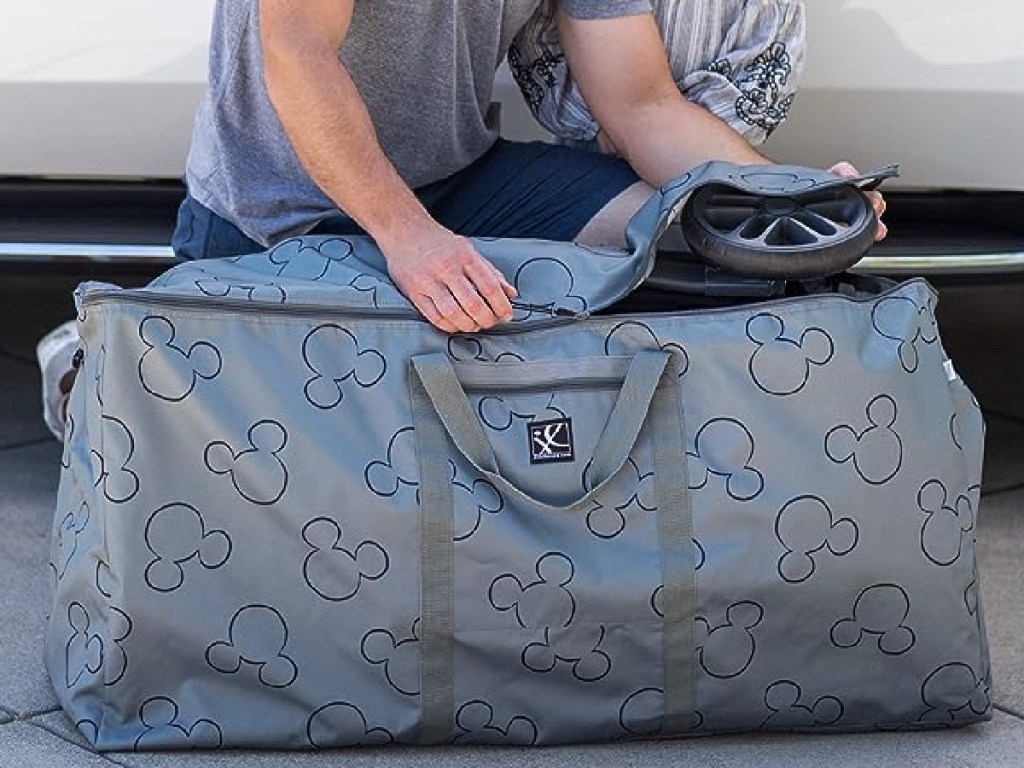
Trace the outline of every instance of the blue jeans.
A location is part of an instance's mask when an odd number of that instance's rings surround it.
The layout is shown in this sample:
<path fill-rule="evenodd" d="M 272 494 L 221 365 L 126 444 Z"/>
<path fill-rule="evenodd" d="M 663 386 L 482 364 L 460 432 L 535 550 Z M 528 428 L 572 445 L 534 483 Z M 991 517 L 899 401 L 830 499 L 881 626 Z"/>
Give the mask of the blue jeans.
<path fill-rule="evenodd" d="M 459 173 L 414 191 L 435 220 L 455 232 L 470 237 L 534 238 L 561 241 L 571 240 L 611 200 L 640 179 L 624 161 L 586 150 L 537 142 L 512 142 L 500 139 L 484 156 Z M 230 222 L 187 196 L 180 208 L 172 243 L 175 253 L 182 259 L 220 258 L 265 250 Z M 364 235 L 363 230 L 349 217 L 339 212 L 325 217 L 310 234 Z"/>

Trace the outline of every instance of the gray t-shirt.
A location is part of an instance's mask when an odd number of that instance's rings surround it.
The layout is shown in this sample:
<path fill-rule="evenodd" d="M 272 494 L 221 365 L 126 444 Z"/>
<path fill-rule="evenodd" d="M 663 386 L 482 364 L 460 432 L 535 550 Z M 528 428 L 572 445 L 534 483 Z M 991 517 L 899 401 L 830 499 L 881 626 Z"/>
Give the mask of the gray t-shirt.
<path fill-rule="evenodd" d="M 498 132 L 487 119 L 496 71 L 511 42 L 542 0 L 356 0 L 350 30 L 339 54 L 367 106 L 385 153 L 412 188 L 445 178 L 471 164 L 492 145 Z M 337 208 L 302 168 L 269 99 L 263 75 L 259 28 L 258 0 L 218 0 L 213 24 L 208 88 L 199 108 L 186 173 L 190 193 L 199 202 L 231 222 L 256 241 L 268 246 L 287 236 L 309 232 L 321 219 L 337 213 Z M 622 16 L 650 11 L 649 0 L 543 0 L 557 3 L 572 17 L 590 19 Z"/>

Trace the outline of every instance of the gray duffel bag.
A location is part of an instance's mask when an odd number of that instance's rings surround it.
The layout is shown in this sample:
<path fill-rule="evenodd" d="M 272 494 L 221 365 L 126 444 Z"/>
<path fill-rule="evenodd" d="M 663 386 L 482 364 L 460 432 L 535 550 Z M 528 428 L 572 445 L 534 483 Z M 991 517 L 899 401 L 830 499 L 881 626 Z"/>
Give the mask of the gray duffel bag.
<path fill-rule="evenodd" d="M 521 291 L 515 322 L 484 334 L 448 337 L 426 324 L 388 280 L 381 254 L 367 238 L 301 237 L 261 254 L 177 265 L 143 290 L 88 283 L 77 292 L 83 349 L 71 403 L 52 545 L 53 594 L 45 661 L 62 706 L 90 742 L 101 749 L 257 747 L 306 748 L 395 743 L 544 744 L 756 730 L 867 730 L 963 725 L 991 717 L 989 662 L 978 594 L 975 539 L 984 428 L 979 409 L 940 346 L 928 283 L 839 278 L 839 289 L 740 306 L 662 313 L 605 313 L 651 273 L 656 242 L 693 191 L 712 182 L 767 196 L 846 183 L 806 168 L 775 173 L 713 163 L 659 191 L 630 224 L 626 251 L 536 241 L 478 240 L 476 245 Z"/>

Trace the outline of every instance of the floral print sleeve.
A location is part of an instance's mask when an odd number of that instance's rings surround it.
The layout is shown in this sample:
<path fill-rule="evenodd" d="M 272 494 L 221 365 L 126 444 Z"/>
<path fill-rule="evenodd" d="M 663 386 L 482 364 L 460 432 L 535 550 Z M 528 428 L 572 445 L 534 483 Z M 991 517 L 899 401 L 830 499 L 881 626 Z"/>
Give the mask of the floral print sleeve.
<path fill-rule="evenodd" d="M 752 4 L 743 0 L 653 0 L 652 6 L 674 78 L 684 97 L 707 108 L 754 145 L 762 144 L 788 116 L 802 74 L 805 57 L 805 5 L 797 0 L 769 0 Z M 594 141 L 599 129 L 570 74 L 558 37 L 555 0 L 545 0 L 515 40 L 508 56 L 510 67 L 527 103 L 537 120 L 563 142 L 584 144 Z"/>

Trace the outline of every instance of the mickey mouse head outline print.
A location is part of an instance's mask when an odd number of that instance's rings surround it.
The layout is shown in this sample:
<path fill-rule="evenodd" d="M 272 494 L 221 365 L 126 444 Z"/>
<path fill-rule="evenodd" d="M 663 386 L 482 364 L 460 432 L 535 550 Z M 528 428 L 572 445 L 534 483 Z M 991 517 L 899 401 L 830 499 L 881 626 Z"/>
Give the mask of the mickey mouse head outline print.
<path fill-rule="evenodd" d="M 302 529 L 302 538 L 311 550 L 304 559 L 302 570 L 304 579 L 309 588 L 322 598 L 334 602 L 342 602 L 355 598 L 365 582 L 378 580 L 388 572 L 390 561 L 386 551 L 377 541 L 365 540 L 346 549 L 342 542 L 347 543 L 345 529 L 330 517 L 322 516 L 309 521 Z"/>
<path fill-rule="evenodd" d="M 729 418 L 715 418 L 703 425 L 698 431 L 694 439 L 694 451 L 687 452 L 687 457 L 691 464 L 689 490 L 701 490 L 706 488 L 713 477 L 721 479 L 730 498 L 742 502 L 751 501 L 761 494 L 765 485 L 764 474 L 753 465 L 756 452 L 756 445 L 754 437 L 748 428 L 739 421 Z"/>
<path fill-rule="evenodd" d="M 623 702 L 619 709 L 619 725 L 627 738 L 651 738 L 655 737 L 663 731 L 664 693 L 662 688 L 648 687 L 634 692 Z M 698 710 L 693 710 L 691 717 L 691 731 L 697 731 L 704 725 L 704 715 Z"/>
<path fill-rule="evenodd" d="M 290 686 L 298 678 L 299 670 L 293 658 L 286 653 L 289 639 L 288 625 L 281 613 L 271 606 L 259 604 L 250 604 L 238 609 L 230 620 L 227 632 L 227 640 L 217 640 L 207 647 L 205 656 L 207 664 L 216 671 L 225 674 L 239 674 L 245 666 L 253 668 L 260 683 L 266 687 L 278 689 Z"/>
<path fill-rule="evenodd" d="M 684 347 L 677 343 L 671 342 L 663 342 L 657 335 L 654 330 L 644 323 L 636 320 L 629 320 L 616 325 L 604 340 L 604 352 L 606 356 L 633 356 L 635 349 L 655 348 L 673 355 L 676 359 L 680 379 L 688 373 L 690 365 L 689 355 Z"/>
<path fill-rule="evenodd" d="M 513 398 L 498 395 L 488 395 L 481 398 L 477 406 L 477 411 L 484 426 L 489 430 L 501 432 L 508 431 L 518 422 L 538 423 L 567 417 L 565 412 L 556 405 L 557 394 L 552 392 Z"/>
<path fill-rule="evenodd" d="M 519 353 L 506 351 L 490 355 L 486 354 L 482 340 L 472 335 L 460 334 L 449 336 L 447 344 L 448 354 L 454 360 L 460 362 L 474 361 L 481 362 L 525 362 L 525 358 Z"/>
<path fill-rule="evenodd" d="M 93 622 L 86 608 L 80 603 L 76 601 L 69 604 L 67 614 L 67 624 L 72 631 L 65 644 L 64 655 L 66 688 L 70 689 L 77 685 L 82 679 L 99 673 L 103 665 L 105 645 L 102 636 L 92 629 Z"/>
<path fill-rule="evenodd" d="M 214 570 L 223 566 L 229 559 L 232 549 L 232 540 L 224 530 L 208 528 L 202 513 L 191 505 L 181 502 L 165 504 L 152 513 L 147 521 L 144 532 L 144 538 L 147 549 L 153 555 L 144 572 L 144 579 L 148 587 L 158 592 L 172 592 L 184 585 L 187 575 L 186 569 L 196 562 L 207 570 Z"/>
<path fill-rule="evenodd" d="M 980 486 L 973 486 L 967 490 L 967 494 L 958 494 L 954 500 L 941 480 L 933 479 L 923 485 L 918 493 L 918 506 L 925 517 L 921 531 L 921 549 L 927 559 L 936 565 L 951 566 L 961 558 L 965 541 L 975 529 L 975 510 L 977 506 L 975 499 L 980 496 Z"/>
<path fill-rule="evenodd" d="M 756 347 L 748 362 L 748 370 L 754 385 L 767 394 L 782 397 L 795 395 L 803 391 L 810 381 L 815 370 L 825 367 L 833 360 L 835 353 L 835 343 L 830 335 L 824 329 L 813 327 L 806 328 L 798 337 L 794 337 L 794 332 L 787 329 L 786 321 L 780 316 L 765 312 L 751 318 L 746 325 L 746 335 Z"/>
<path fill-rule="evenodd" d="M 830 632 L 832 644 L 838 648 L 851 649 L 860 646 L 867 636 L 875 642 L 870 644 L 885 656 L 899 656 L 911 650 L 918 639 L 912 628 L 906 623 L 911 612 L 910 597 L 904 588 L 896 584 L 884 583 L 865 588 L 856 598 L 848 616 L 836 621 Z"/>
<path fill-rule="evenodd" d="M 835 557 L 843 557 L 851 553 L 858 545 L 860 538 L 860 531 L 855 521 L 848 517 L 838 517 L 823 499 L 811 495 L 798 497 L 787 502 L 777 515 L 775 522 L 775 536 L 784 549 L 778 563 L 778 572 L 784 581 L 791 584 L 805 582 L 813 576 L 821 564 L 826 551 Z"/>
<path fill-rule="evenodd" d="M 938 330 L 931 299 L 924 306 L 920 306 L 911 298 L 900 296 L 881 298 L 872 309 L 872 322 L 875 332 L 893 344 L 901 365 L 907 373 L 914 373 L 918 370 L 922 353 L 930 346 L 935 345 L 938 340 Z"/>
<path fill-rule="evenodd" d="M 603 494 L 598 498 L 592 499 L 592 507 L 586 517 L 586 526 L 590 533 L 598 538 L 607 540 L 616 538 L 625 530 L 629 519 L 656 511 L 654 470 L 642 471 L 631 455 L 621 470 L 630 478 L 627 484 L 617 484 L 615 489 L 618 493 L 617 497 L 609 498 Z M 583 490 L 591 489 L 591 481 L 588 477 L 593 463 L 589 461 L 583 472 Z"/>
<path fill-rule="evenodd" d="M 112 416 L 102 415 L 102 453 L 94 449 L 90 451 L 95 479 L 94 487 L 102 487 L 105 498 L 115 504 L 122 504 L 133 500 L 140 490 L 140 478 L 132 467 L 132 461 L 135 455 L 136 441 L 126 422 Z"/>
<path fill-rule="evenodd" d="M 284 240 L 268 251 L 239 257 L 236 262 L 240 266 L 260 273 L 280 277 L 344 285 L 348 281 L 335 275 L 343 263 L 354 255 L 353 242 L 343 237 L 331 236 L 320 239 L 296 237 Z"/>
<path fill-rule="evenodd" d="M 385 457 L 370 462 L 364 469 L 363 477 L 366 488 L 375 495 L 390 498 L 402 492 L 413 494 L 418 504 L 419 498 L 419 475 L 415 431 L 413 427 L 403 427 L 394 433 L 388 443 Z M 457 466 L 449 459 L 455 506 L 454 512 L 455 520 L 454 533 L 456 542 L 465 541 L 479 529 L 484 514 L 499 514 L 504 507 L 504 500 L 493 484 L 483 479 L 460 479 Z"/>
<path fill-rule="evenodd" d="M 488 702 L 481 700 L 473 700 L 465 703 L 458 710 L 455 717 L 456 726 L 460 732 L 454 739 L 455 743 L 479 744 L 500 746 L 507 745 L 531 746 L 535 744 L 538 736 L 538 729 L 536 723 L 528 717 L 521 715 L 514 716 L 505 723 L 495 721 L 494 707 Z"/>
<path fill-rule="evenodd" d="M 728 679 L 740 676 L 750 667 L 756 654 L 757 645 L 754 632 L 762 623 L 765 613 L 764 607 L 755 601 L 743 600 L 731 604 L 725 611 L 724 622 L 713 626 L 707 618 L 701 616 L 695 617 L 695 641 L 700 666 L 709 676 L 720 679 Z"/>
<path fill-rule="evenodd" d="M 326 749 L 343 743 L 369 747 L 386 745 L 394 742 L 394 735 L 384 727 L 371 727 L 363 710 L 350 702 L 334 701 L 320 707 L 309 716 L 306 725 L 306 736 L 310 745 L 317 749 Z"/>
<path fill-rule="evenodd" d="M 804 694 L 802 686 L 792 680 L 779 680 L 770 685 L 766 690 L 764 696 L 765 706 L 770 713 L 762 723 L 762 728 L 783 729 L 802 729 L 836 724 L 842 717 L 844 710 L 841 700 L 831 695 L 821 696 L 812 702 Z"/>
<path fill-rule="evenodd" d="M 381 628 L 372 629 L 363 636 L 360 646 L 361 655 L 366 662 L 372 665 L 381 667 L 388 684 L 399 693 L 406 696 L 418 696 L 420 692 L 419 661 L 420 657 L 419 622 L 418 617 L 412 624 L 409 636 L 398 639 L 390 630 Z"/>
<path fill-rule="evenodd" d="M 575 564 L 566 554 L 550 551 L 540 556 L 534 564 L 536 580 L 525 583 L 514 573 L 502 574 L 493 580 L 488 591 L 488 600 L 495 611 L 512 613 L 519 627 L 541 635 L 542 639 L 530 642 L 522 649 L 521 660 L 524 667 L 536 673 L 551 673 L 562 661 L 575 679 L 583 683 L 594 683 L 608 675 L 612 667 L 612 659 L 602 648 L 606 633 L 604 625 L 576 623 L 577 603 L 568 586 L 576 576 Z"/>
<path fill-rule="evenodd" d="M 78 506 L 67 512 L 56 531 L 54 542 L 55 553 L 57 554 L 56 562 L 49 563 L 56 574 L 58 581 L 63 578 L 78 549 L 79 536 L 84 532 L 90 521 L 90 512 L 87 503 L 83 501 Z"/>
<path fill-rule="evenodd" d="M 288 441 L 288 432 L 281 423 L 273 420 L 262 420 L 251 425 L 247 432 L 247 448 L 236 451 L 226 441 L 215 441 L 208 444 L 204 452 L 204 461 L 208 470 L 215 475 L 228 476 L 239 496 L 254 504 L 268 506 L 277 503 L 285 493 L 289 478 L 287 467 L 280 456 Z"/>
<path fill-rule="evenodd" d="M 895 428 L 899 415 L 897 403 L 891 396 L 883 394 L 874 398 L 865 409 L 868 427 L 861 429 L 845 424 L 833 428 L 825 437 L 825 452 L 829 459 L 837 464 L 851 463 L 857 474 L 868 484 L 878 486 L 886 484 L 898 474 L 903 462 L 903 441 Z"/>
<path fill-rule="evenodd" d="M 144 390 L 155 397 L 170 402 L 180 402 L 188 398 L 195 389 L 200 380 L 208 381 L 217 377 L 222 369 L 222 355 L 216 346 L 206 341 L 196 341 L 186 347 L 187 342 L 178 341 L 179 331 L 168 318 L 152 315 L 146 317 L 139 325 L 139 336 L 146 348 L 138 363 L 139 380 Z"/>
<path fill-rule="evenodd" d="M 921 685 L 921 699 L 927 707 L 915 722 L 942 725 L 953 725 L 963 719 L 971 720 L 988 712 L 992 706 L 989 682 L 986 675 L 979 677 L 971 667 L 961 662 L 953 662 L 945 664 L 931 672 Z"/>
<path fill-rule="evenodd" d="M 175 700 L 165 696 L 154 696 L 143 702 L 139 709 L 139 720 L 145 729 L 136 739 L 134 745 L 137 751 L 169 746 L 179 746 L 182 741 L 194 748 L 219 749 L 223 743 L 223 734 L 219 725 L 209 718 L 199 718 L 186 727 L 180 720 L 181 716 L 180 706 Z"/>
<path fill-rule="evenodd" d="M 306 366 L 314 375 L 305 382 L 304 393 L 307 401 L 317 409 L 330 410 L 341 404 L 353 382 L 359 388 L 368 389 L 380 382 L 387 372 L 387 362 L 382 353 L 375 349 L 362 347 L 357 337 L 347 329 L 335 324 L 325 324 L 315 328 L 303 339 L 302 354 Z"/>

